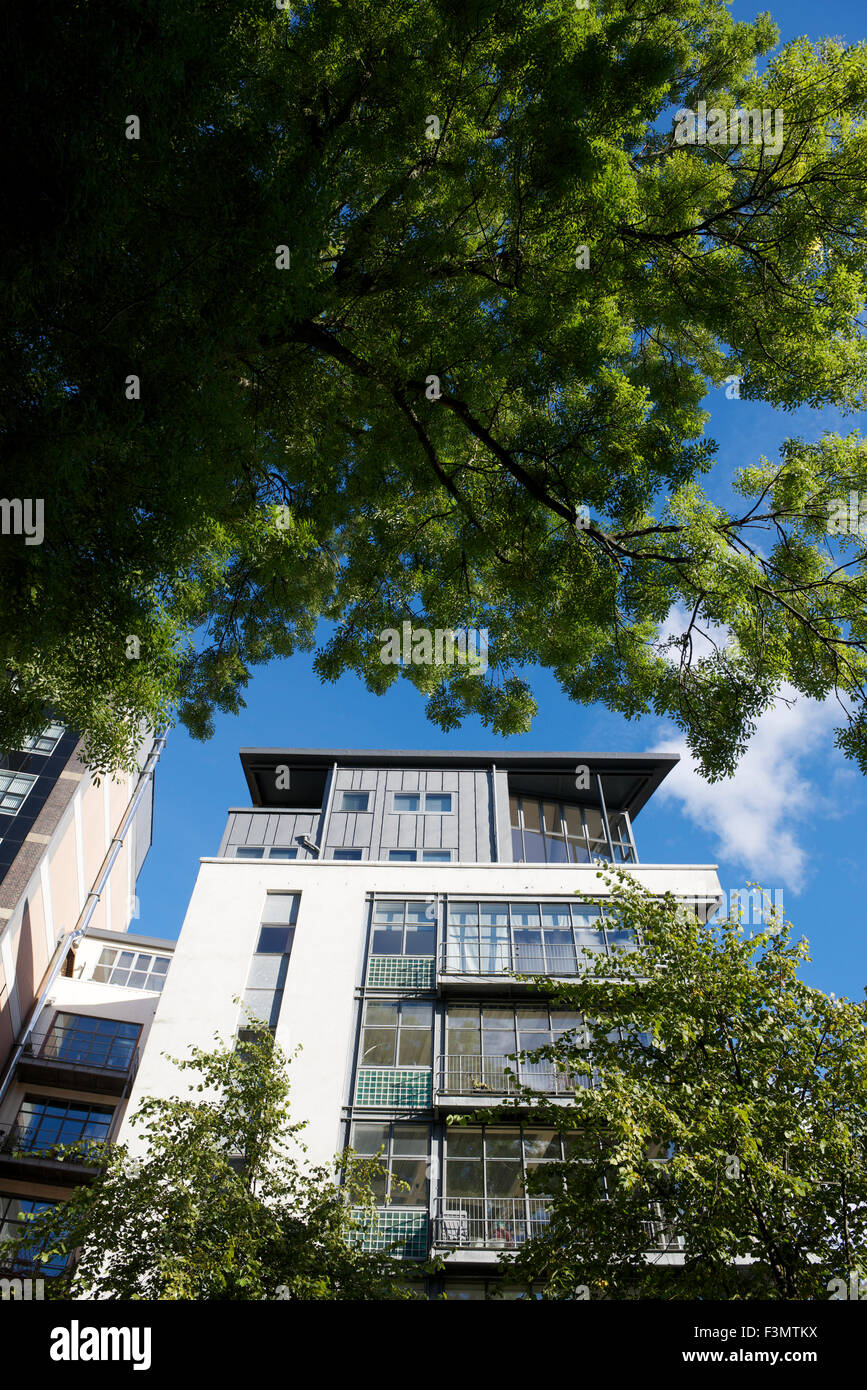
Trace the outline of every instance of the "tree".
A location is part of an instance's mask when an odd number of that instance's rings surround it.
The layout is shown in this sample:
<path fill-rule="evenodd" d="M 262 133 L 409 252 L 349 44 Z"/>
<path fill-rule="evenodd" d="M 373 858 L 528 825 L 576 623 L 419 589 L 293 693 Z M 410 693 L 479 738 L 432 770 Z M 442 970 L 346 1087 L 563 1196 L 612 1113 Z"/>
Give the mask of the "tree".
<path fill-rule="evenodd" d="M 857 434 L 784 441 L 778 460 L 748 460 L 735 479 L 742 507 L 712 503 L 700 483 L 715 461 L 702 404 L 707 388 L 737 378 L 741 398 L 852 411 L 865 403 L 867 351 L 859 320 L 865 289 L 867 49 L 798 39 L 757 68 L 779 38 L 769 16 L 735 24 L 721 0 L 604 0 L 581 9 L 569 1 L 325 0 L 279 8 L 269 0 L 92 0 L 38 25 L 32 6 L 11 16 L 6 32 L 7 182 L 17 188 L 5 237 L 0 386 L 7 502 L 44 501 L 44 538 L 26 537 L 12 512 L 0 543 L 3 624 L 0 744 L 11 748 L 42 724 L 46 705 L 83 732 L 93 768 L 129 762 L 140 724 L 178 715 L 196 736 L 207 736 L 214 710 L 237 710 L 254 664 L 314 646 L 319 619 L 332 624 L 315 666 L 325 681 L 354 669 L 376 693 L 403 676 L 427 696 L 429 716 L 448 730 L 470 710 L 501 733 L 525 730 L 535 709 L 526 670 L 545 665 L 575 701 L 602 701 L 631 719 L 650 711 L 677 721 L 709 777 L 731 773 L 756 721 L 785 683 L 817 699 L 836 689 L 847 707 L 838 742 L 867 769 L 865 553 L 860 527 L 829 527 L 842 499 L 867 495 L 867 450 Z M 406 621 L 430 629 L 488 629 L 489 670 L 382 662 L 382 632 Z M 718 643 L 702 656 L 694 637 L 704 630 Z M 664 636 L 666 619 L 681 613 L 681 635 Z"/>
<path fill-rule="evenodd" d="M 572 1132 L 574 1157 L 560 1165 L 545 1165 L 550 1223 L 516 1255 L 516 1273 L 552 1298 L 823 1299 L 867 1293 L 867 1004 L 827 996 L 798 978 L 809 944 L 792 939 L 790 924 L 772 912 L 763 930 L 747 937 L 735 918 L 706 925 L 669 895 L 654 900 L 621 870 L 612 880 L 611 906 L 623 927 L 638 933 L 638 950 L 619 953 L 614 970 L 606 959 L 591 960 L 575 984 L 547 983 L 558 1005 L 582 1011 L 592 1023 L 531 1056 L 595 1080 L 592 1087 L 576 1089 L 574 1107 L 562 1108 L 523 1092 L 533 1103 L 532 1119 Z M 682 1269 L 658 1258 L 667 1245 L 683 1252 Z"/>
<path fill-rule="evenodd" d="M 411 1297 L 405 1270 L 391 1253 L 366 1253 L 360 1236 L 373 1214 L 373 1185 L 381 1165 L 346 1152 L 334 1170 L 306 1165 L 299 1155 L 301 1124 L 289 1121 L 285 1059 L 267 1030 L 256 1024 L 237 1049 L 193 1050 L 177 1067 L 194 1073 L 190 1099 L 146 1097 L 135 1116 L 145 1145 L 143 1156 L 133 1156 L 127 1145 L 61 1145 L 65 1157 L 99 1163 L 101 1170 L 93 1185 L 75 1187 L 69 1200 L 33 1217 L 17 1240 L 6 1247 L 7 1256 L 44 1262 L 75 1252 L 66 1273 L 45 1282 L 47 1297 L 165 1300 L 391 1300 Z"/>

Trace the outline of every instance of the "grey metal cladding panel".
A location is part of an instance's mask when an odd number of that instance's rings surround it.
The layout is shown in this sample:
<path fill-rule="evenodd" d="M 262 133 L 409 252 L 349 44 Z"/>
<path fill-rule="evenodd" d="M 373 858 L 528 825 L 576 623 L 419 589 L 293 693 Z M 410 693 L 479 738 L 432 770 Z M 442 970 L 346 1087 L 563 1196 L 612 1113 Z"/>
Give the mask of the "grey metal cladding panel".
<path fill-rule="evenodd" d="M 268 816 L 259 814 L 250 816 L 250 822 L 245 843 L 252 846 L 266 845 L 267 841 Z"/>
<path fill-rule="evenodd" d="M 341 847 L 348 843 L 346 836 L 348 813 L 332 811 L 328 834 L 328 847 Z"/>
<path fill-rule="evenodd" d="M 403 773 L 401 769 L 392 768 L 385 771 L 385 786 L 387 791 L 400 790 L 403 786 Z"/>
<path fill-rule="evenodd" d="M 401 818 L 386 812 L 384 816 L 380 836 L 380 846 L 383 853 L 380 857 L 387 857 L 387 851 L 398 846 L 400 825 Z"/>
<path fill-rule="evenodd" d="M 441 776 L 442 781 L 441 790 L 457 793 L 459 785 L 459 772 L 452 769 L 442 769 Z"/>
<path fill-rule="evenodd" d="M 401 789 L 408 791 L 418 791 L 422 784 L 421 780 L 424 775 L 423 770 L 407 768 L 402 770 L 402 778 Z"/>
<path fill-rule="evenodd" d="M 243 845 L 247 842 L 247 836 L 249 832 L 250 824 L 253 819 L 252 815 L 244 813 L 235 816 L 230 836 L 232 843 Z"/>
<path fill-rule="evenodd" d="M 369 847 L 371 843 L 373 817 L 371 813 L 357 813 L 353 819 L 354 823 L 352 827 L 352 838 L 345 842 L 353 847 Z"/>
<path fill-rule="evenodd" d="M 459 786 L 457 800 L 457 810 L 459 825 L 459 837 L 458 841 L 459 859 L 466 862 L 473 862 L 477 859 L 476 848 L 476 819 L 474 785 L 474 773 L 462 770 L 459 779 Z"/>
<path fill-rule="evenodd" d="M 491 857 L 490 813 L 488 787 L 488 774 L 477 770 L 474 775 L 476 840 L 476 857 L 479 862 L 489 862 Z"/>
<path fill-rule="evenodd" d="M 496 794 L 498 818 L 497 822 L 498 830 L 500 862 L 513 862 L 513 857 L 511 833 L 511 823 L 509 803 L 508 773 L 498 769 L 496 773 L 497 789 Z"/>
<path fill-rule="evenodd" d="M 377 859 L 385 857 L 382 851 L 387 798 L 387 774 L 385 770 L 380 770 L 375 775 L 375 785 L 372 802 L 372 823 L 370 853 L 370 858 Z"/>
<path fill-rule="evenodd" d="M 294 845 L 296 833 L 296 823 L 298 818 L 295 814 L 289 815 L 282 814 L 277 816 L 277 822 L 272 843 L 276 846 L 288 847 Z"/>
<path fill-rule="evenodd" d="M 443 822 L 456 819 L 454 816 L 432 815 L 421 816 L 422 823 L 421 845 L 425 848 L 437 849 L 443 847 L 442 838 L 442 832 Z"/>

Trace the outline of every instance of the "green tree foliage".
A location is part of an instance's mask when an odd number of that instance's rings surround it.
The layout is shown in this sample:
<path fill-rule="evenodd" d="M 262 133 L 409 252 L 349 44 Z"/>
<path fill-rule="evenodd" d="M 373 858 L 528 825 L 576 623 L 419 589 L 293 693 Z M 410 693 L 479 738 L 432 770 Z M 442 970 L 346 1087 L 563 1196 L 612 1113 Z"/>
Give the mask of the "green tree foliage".
<path fill-rule="evenodd" d="M 638 950 L 619 953 L 615 970 L 607 959 L 591 960 L 578 982 L 556 989 L 556 1001 L 594 1023 L 531 1055 L 576 1074 L 597 1077 L 595 1086 L 576 1088 L 574 1108 L 533 1100 L 533 1119 L 577 1132 L 576 1156 L 567 1163 L 546 1166 L 543 1190 L 551 1194 L 550 1223 L 516 1255 L 516 1272 L 551 1298 L 828 1299 L 867 1275 L 867 1004 L 829 997 L 799 979 L 808 943 L 792 940 L 790 924 L 775 914 L 753 935 L 733 918 L 705 925 L 671 896 L 654 900 L 621 871 L 612 882 L 612 908 L 639 939 Z M 661 1258 L 661 1251 L 677 1237 L 684 1258 L 679 1269 Z"/>
<path fill-rule="evenodd" d="M 134 1121 L 142 1133 L 133 1155 L 127 1145 L 69 1145 L 63 1151 L 71 1161 L 97 1161 L 102 1171 L 92 1185 L 75 1188 L 69 1200 L 32 1218 L 17 1241 L 6 1245 L 5 1257 L 50 1259 L 76 1252 L 67 1273 L 46 1282 L 46 1297 L 166 1300 L 386 1300 L 410 1298 L 405 1270 L 390 1253 L 368 1253 L 361 1248 L 364 1224 L 373 1218 L 373 1185 L 381 1165 L 346 1152 L 334 1171 L 306 1163 L 298 1134 L 304 1126 L 290 1121 L 285 1060 L 269 1032 L 256 1026 L 236 1050 L 219 1047 L 209 1053 L 196 1048 L 177 1067 L 194 1075 L 189 1098 L 145 1098 Z"/>
<path fill-rule="evenodd" d="M 402 674 L 427 697 L 429 716 L 447 730 L 471 710 L 501 733 L 525 730 L 535 710 L 527 670 L 544 665 L 575 701 L 601 701 L 631 719 L 652 711 L 680 724 L 709 777 L 731 772 L 759 715 L 784 682 L 815 698 L 839 689 L 849 703 L 839 742 L 866 768 L 864 546 L 859 534 L 827 536 L 829 508 L 853 489 L 867 498 L 867 450 L 857 434 L 785 440 L 778 459 L 739 459 L 740 509 L 714 504 L 700 485 L 716 459 L 702 398 L 734 374 L 746 399 L 851 412 L 864 404 L 867 358 L 864 338 L 867 50 L 799 39 L 756 66 L 779 39 L 769 15 L 735 24 L 721 0 L 509 0 L 317 0 L 280 9 L 270 0 L 90 0 L 89 4 L 17 8 L 4 33 L 7 187 L 15 189 L 4 237 L 0 386 L 6 496 L 45 499 L 43 544 L 5 535 L 0 544 L 1 658 L 11 678 L 0 693 L 0 743 L 12 747 L 42 722 L 45 705 L 85 732 L 92 766 L 128 760 L 139 722 L 178 714 L 196 736 L 207 736 L 214 710 L 237 710 L 253 665 L 313 645 L 320 617 L 333 624 L 315 665 L 323 680 L 353 669 L 378 693 Z M 407 619 L 430 628 L 487 627 L 490 670 L 382 664 L 380 632 Z M 679 144 L 675 115 L 706 106 L 782 113 L 782 141 Z M 709 657 L 693 648 L 701 628 L 725 634 Z M 681 638 L 659 637 L 672 609 L 684 614 Z"/>

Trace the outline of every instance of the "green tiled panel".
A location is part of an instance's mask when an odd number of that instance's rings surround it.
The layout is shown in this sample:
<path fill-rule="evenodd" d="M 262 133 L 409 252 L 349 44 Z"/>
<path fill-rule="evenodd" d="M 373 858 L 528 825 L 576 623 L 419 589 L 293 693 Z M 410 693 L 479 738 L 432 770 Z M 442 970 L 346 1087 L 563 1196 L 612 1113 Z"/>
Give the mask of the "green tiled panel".
<path fill-rule="evenodd" d="M 434 988 L 435 982 L 434 957 L 375 956 L 370 958 L 368 967 L 367 982 L 368 987 L 413 988 Z"/>
<path fill-rule="evenodd" d="M 354 1104 L 358 1106 L 365 1105 L 392 1108 L 429 1108 L 432 1103 L 432 1072 L 428 1069 L 405 1070 L 394 1068 L 364 1068 L 358 1072 Z"/>
<path fill-rule="evenodd" d="M 393 1255 L 403 1258 L 425 1258 L 427 1252 L 428 1230 L 428 1212 L 400 1209 L 379 1210 L 373 1213 L 366 1212 L 362 1209 L 354 1209 L 353 1214 L 360 1223 L 352 1239 L 366 1251 L 382 1251 L 390 1249 Z"/>

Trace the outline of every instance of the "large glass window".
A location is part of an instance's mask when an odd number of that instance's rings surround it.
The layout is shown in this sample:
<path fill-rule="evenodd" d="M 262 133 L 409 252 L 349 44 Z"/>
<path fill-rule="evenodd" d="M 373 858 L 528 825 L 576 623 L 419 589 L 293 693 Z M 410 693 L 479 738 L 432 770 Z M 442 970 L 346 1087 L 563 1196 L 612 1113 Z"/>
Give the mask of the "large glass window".
<path fill-rule="evenodd" d="M 586 1037 L 581 1013 L 551 1009 L 545 1006 L 456 1005 L 449 1007 L 446 1017 L 446 1055 L 443 1060 L 440 1088 L 447 1094 L 474 1094 L 478 1092 L 507 1093 L 517 1082 L 551 1094 L 569 1094 L 579 1082 L 575 1075 L 557 1070 L 551 1061 L 515 1060 L 515 1053 L 534 1051 L 557 1042 L 567 1033 L 573 1033 L 579 1043 Z"/>
<path fill-rule="evenodd" d="M 0 770 L 0 811 L 9 814 L 16 814 L 38 778 L 33 774 L 12 772 L 7 770 Z"/>
<path fill-rule="evenodd" d="M 433 956 L 435 952 L 436 922 L 436 911 L 434 902 L 421 900 L 379 900 L 374 905 L 371 950 L 372 955 L 411 956 Z"/>
<path fill-rule="evenodd" d="M 513 858 L 514 862 L 559 863 L 588 863 L 595 859 L 611 861 L 611 852 L 601 810 L 594 807 L 511 794 L 510 800 Z M 609 817 L 615 861 L 632 862 L 634 857 L 627 819 L 622 812 Z"/>
<path fill-rule="evenodd" d="M 414 1001 L 371 1001 L 366 1004 L 360 1062 L 362 1066 L 393 1067 L 431 1066 L 433 1021 L 433 1004 Z"/>
<path fill-rule="evenodd" d="M 128 1071 L 141 1033 L 141 1025 L 130 1022 L 66 1013 L 57 1013 L 40 1050 L 39 1056 L 65 1062 L 85 1064 L 107 1070 Z"/>
<path fill-rule="evenodd" d="M 379 1157 L 385 1171 L 373 1184 L 376 1198 L 383 1205 L 427 1208 L 430 1137 L 430 1126 L 422 1124 L 362 1122 L 352 1125 L 351 1146 L 361 1155 Z"/>
<path fill-rule="evenodd" d="M 57 1205 L 54 1201 L 46 1201 L 0 1193 L 0 1243 L 19 1240 L 26 1232 L 28 1226 L 38 1214 Z M 4 1264 L 4 1270 L 11 1268 L 13 1274 L 32 1275 L 39 1277 L 50 1277 L 60 1274 L 66 1267 L 66 1256 L 59 1256 L 47 1261 L 38 1260 L 39 1246 L 35 1244 L 31 1246 L 22 1246 L 12 1264 Z"/>
<path fill-rule="evenodd" d="M 606 919 L 601 902 L 472 902 L 458 901 L 449 903 L 447 930 L 445 969 L 449 973 L 486 974 L 512 973 L 563 976 L 576 975 L 590 953 L 634 948 L 632 937 L 610 918 Z"/>
<path fill-rule="evenodd" d="M 114 1113 L 114 1108 L 42 1096 L 26 1096 L 18 1113 L 13 1143 L 18 1152 L 28 1152 L 49 1149 L 58 1144 L 71 1144 L 84 1140 L 107 1141 Z"/>
<path fill-rule="evenodd" d="M 131 988 L 159 992 L 163 989 L 171 957 L 114 948 L 104 948 L 93 973 L 93 980 Z"/>
<path fill-rule="evenodd" d="M 529 1175 L 570 1158 L 576 1138 L 550 1129 L 489 1127 L 450 1129 L 447 1134 L 444 1195 L 439 1208 L 438 1239 L 443 1244 L 506 1248 L 517 1245 L 542 1230 L 547 1220 L 548 1200 L 543 1189 L 553 1190 L 554 1175 L 541 1179 L 541 1190 L 528 1191 Z"/>

